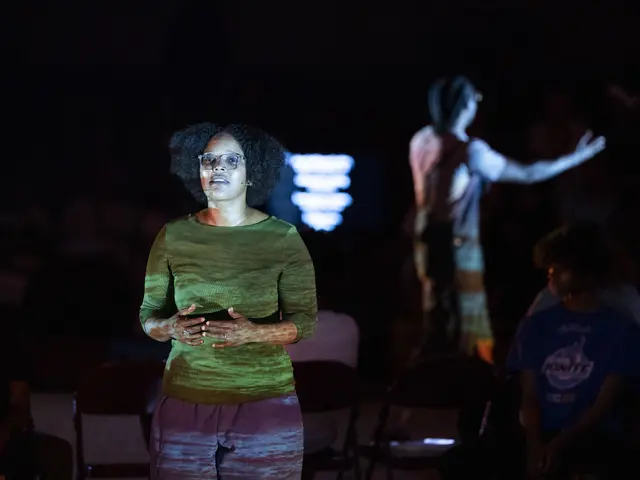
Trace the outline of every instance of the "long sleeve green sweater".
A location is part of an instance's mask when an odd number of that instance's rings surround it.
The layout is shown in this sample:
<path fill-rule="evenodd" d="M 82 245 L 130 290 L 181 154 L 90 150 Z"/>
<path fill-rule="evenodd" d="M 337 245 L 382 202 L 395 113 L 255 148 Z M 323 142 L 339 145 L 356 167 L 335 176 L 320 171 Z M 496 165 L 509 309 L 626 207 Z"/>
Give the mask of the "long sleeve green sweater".
<path fill-rule="evenodd" d="M 146 272 L 144 296 L 139 316 L 143 323 L 151 316 L 168 317 L 193 304 L 197 305 L 194 315 L 228 311 L 229 307 L 251 319 L 265 318 L 282 311 L 282 319 L 293 321 L 298 331 L 298 340 L 312 335 L 315 329 L 317 310 L 314 269 L 310 256 L 295 227 L 272 216 L 254 225 L 234 227 L 220 227 L 201 224 L 193 215 L 169 222 L 158 234 L 150 252 Z M 283 346 L 257 343 L 219 349 L 212 348 L 212 340 L 208 339 L 202 346 L 189 346 L 174 340 L 164 376 L 164 393 L 168 396 L 195 403 L 214 404 L 229 404 L 280 396 L 294 391 L 294 383 L 291 362 Z"/>

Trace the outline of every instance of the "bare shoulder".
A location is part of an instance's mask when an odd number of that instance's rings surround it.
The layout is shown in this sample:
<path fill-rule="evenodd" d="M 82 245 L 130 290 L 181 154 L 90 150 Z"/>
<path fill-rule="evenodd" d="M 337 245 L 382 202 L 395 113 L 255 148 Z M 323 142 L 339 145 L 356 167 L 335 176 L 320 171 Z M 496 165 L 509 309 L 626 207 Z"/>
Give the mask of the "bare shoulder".
<path fill-rule="evenodd" d="M 416 132 L 411 139 L 411 143 L 414 143 L 427 140 L 430 140 L 437 137 L 436 133 L 432 126 L 427 125 Z"/>
<path fill-rule="evenodd" d="M 471 150 L 488 150 L 491 148 L 490 147 L 487 142 L 479 138 L 475 137 L 471 137 L 468 142 L 468 148 Z"/>

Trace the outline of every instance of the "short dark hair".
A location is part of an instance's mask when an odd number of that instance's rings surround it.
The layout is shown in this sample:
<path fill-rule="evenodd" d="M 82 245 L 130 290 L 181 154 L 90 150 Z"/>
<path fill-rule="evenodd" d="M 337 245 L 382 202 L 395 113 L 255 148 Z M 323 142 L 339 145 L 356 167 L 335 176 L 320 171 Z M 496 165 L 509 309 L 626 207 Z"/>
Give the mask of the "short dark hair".
<path fill-rule="evenodd" d="M 212 123 L 205 122 L 190 126 L 173 134 L 170 140 L 169 146 L 171 157 L 171 172 L 181 180 L 184 186 L 199 203 L 206 204 L 206 198 L 200 183 L 200 170 L 197 156 L 203 152 L 207 144 L 214 135 L 225 133 L 233 137 L 242 148 L 247 162 L 247 180 L 251 182 L 251 186 L 247 190 L 247 204 L 251 206 L 260 206 L 266 202 L 280 178 L 280 173 L 285 161 L 286 152 L 282 144 L 270 135 L 258 128 L 241 124 L 234 124 L 222 127 Z"/>
<path fill-rule="evenodd" d="M 609 240 L 602 229 L 596 223 L 585 222 L 563 226 L 555 230 L 540 240 L 534 248 L 534 260 L 538 268 L 549 268 L 553 266 L 558 266 L 569 271 L 577 276 L 594 281 L 599 285 L 604 281 L 610 273 L 612 265 L 612 252 Z"/>
<path fill-rule="evenodd" d="M 471 99 L 475 97 L 477 91 L 473 84 L 465 77 L 460 75 L 455 75 L 457 76 L 441 78 L 432 84 L 429 90 L 429 110 L 434 128 L 440 131 L 445 131 L 452 127 L 459 117 L 462 111 Z"/>

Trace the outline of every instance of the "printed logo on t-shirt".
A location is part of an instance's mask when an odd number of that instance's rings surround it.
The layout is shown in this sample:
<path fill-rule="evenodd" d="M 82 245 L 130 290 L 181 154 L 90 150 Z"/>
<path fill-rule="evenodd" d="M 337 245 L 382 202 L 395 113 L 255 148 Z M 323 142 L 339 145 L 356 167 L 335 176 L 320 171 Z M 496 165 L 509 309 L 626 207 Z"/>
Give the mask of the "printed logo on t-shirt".
<path fill-rule="evenodd" d="M 547 357 L 542 367 L 542 372 L 546 377 L 550 385 L 559 390 L 565 390 L 573 388 L 589 378 L 593 370 L 594 362 L 590 361 L 585 355 L 583 349 L 585 342 L 584 335 L 579 341 L 569 346 L 557 350 Z"/>
<path fill-rule="evenodd" d="M 577 334 L 587 334 L 592 333 L 592 327 L 588 325 L 582 325 L 575 323 L 570 323 L 568 324 L 564 324 L 558 329 L 557 333 L 560 334 L 576 333 Z"/>

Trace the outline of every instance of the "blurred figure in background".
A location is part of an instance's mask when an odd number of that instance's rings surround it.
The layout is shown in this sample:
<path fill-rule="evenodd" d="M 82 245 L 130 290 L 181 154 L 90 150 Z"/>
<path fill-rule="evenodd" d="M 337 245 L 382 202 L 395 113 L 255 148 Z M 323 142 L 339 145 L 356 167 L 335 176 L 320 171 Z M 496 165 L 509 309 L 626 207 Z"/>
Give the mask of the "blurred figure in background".
<path fill-rule="evenodd" d="M 507 364 L 508 371 L 519 374 L 521 393 L 521 422 L 524 428 L 527 473 L 532 476 L 565 474 L 561 478 L 567 478 L 574 466 L 585 466 L 599 478 L 625 478 L 634 458 L 624 436 L 626 419 L 620 406 L 625 388 L 640 377 L 640 356 L 638 352 L 640 329 L 630 316 L 621 314 L 602 302 L 601 291 L 607 283 L 611 270 L 612 253 L 604 238 L 592 225 L 572 225 L 554 231 L 535 245 L 536 263 L 548 270 L 549 288 L 561 301 L 555 305 L 539 311 L 523 321 L 513 343 Z"/>
<path fill-rule="evenodd" d="M 418 275 L 424 285 L 423 292 L 430 296 L 432 284 L 435 306 L 427 314 L 427 351 L 453 347 L 466 354 L 478 353 L 485 360 L 492 361 L 493 335 L 487 309 L 484 285 L 484 261 L 480 238 L 480 200 L 487 184 L 494 182 L 506 182 L 530 184 L 547 180 L 586 161 L 604 149 L 605 141 L 602 137 L 591 140 L 591 135 L 585 135 L 572 153 L 553 160 L 542 160 L 526 165 L 516 162 L 493 150 L 482 140 L 469 138 L 466 131 L 475 118 L 480 95 L 468 79 L 458 76 L 439 80 L 431 87 L 429 94 L 429 108 L 433 124 L 422 129 L 411 139 L 409 157 L 414 184 L 416 216 L 415 227 L 415 256 Z"/>
<path fill-rule="evenodd" d="M 598 290 L 606 285 L 611 267 L 612 253 L 600 232 L 589 225 L 574 225 L 556 230 L 539 241 L 535 249 L 536 264 L 548 270 L 549 288 L 560 301 L 523 320 L 512 344 L 507 361 L 507 372 L 517 375 L 515 383 L 521 394 L 501 399 L 502 408 L 498 410 L 495 397 L 493 402 L 498 416 L 507 415 L 495 427 L 494 438 L 484 438 L 476 444 L 458 446 L 447 452 L 440 472 L 443 480 L 452 480 L 473 478 L 509 480 L 523 478 L 559 479 L 571 478 L 572 469 L 586 467 L 589 474 L 596 474 L 595 478 L 625 478 L 631 459 L 625 431 L 627 418 L 620 407 L 624 384 L 630 384 L 640 373 L 640 357 L 636 351 L 640 339 L 640 329 L 631 318 L 602 303 Z M 514 416 L 510 414 L 512 400 L 516 402 Z"/>
<path fill-rule="evenodd" d="M 335 287 L 335 281 L 331 287 L 326 279 L 317 278 L 318 312 L 317 325 L 315 334 L 311 337 L 294 344 L 287 345 L 286 349 L 293 362 L 316 361 L 333 361 L 340 362 L 356 369 L 357 367 L 359 340 L 359 329 L 354 319 L 348 315 L 335 310 L 335 304 L 333 294 Z M 305 453 L 315 453 L 331 447 L 338 436 L 338 419 L 333 412 L 326 414 L 303 414 Z"/>
<path fill-rule="evenodd" d="M 71 445 L 62 439 L 36 431 L 33 424 L 30 407 L 30 393 L 29 382 L 30 372 L 29 359 L 23 348 L 25 344 L 24 337 L 10 328 L 4 332 L 7 338 L 4 346 L 0 351 L 0 476 L 9 480 L 71 480 L 73 475 L 73 451 Z"/>

